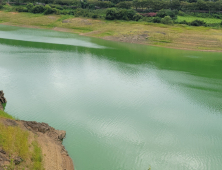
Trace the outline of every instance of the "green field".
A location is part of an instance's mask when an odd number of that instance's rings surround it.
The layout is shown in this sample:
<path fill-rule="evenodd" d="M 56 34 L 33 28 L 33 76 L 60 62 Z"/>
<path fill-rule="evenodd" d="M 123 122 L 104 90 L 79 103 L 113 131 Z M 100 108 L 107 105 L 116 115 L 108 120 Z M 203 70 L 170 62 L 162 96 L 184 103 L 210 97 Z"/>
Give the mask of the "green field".
<path fill-rule="evenodd" d="M 200 20 L 204 21 L 209 24 L 216 23 L 221 23 L 222 21 L 221 19 L 211 18 L 204 18 L 192 16 L 178 16 L 176 21 L 180 22 L 186 20 L 184 21 L 191 22 L 195 20 Z"/>

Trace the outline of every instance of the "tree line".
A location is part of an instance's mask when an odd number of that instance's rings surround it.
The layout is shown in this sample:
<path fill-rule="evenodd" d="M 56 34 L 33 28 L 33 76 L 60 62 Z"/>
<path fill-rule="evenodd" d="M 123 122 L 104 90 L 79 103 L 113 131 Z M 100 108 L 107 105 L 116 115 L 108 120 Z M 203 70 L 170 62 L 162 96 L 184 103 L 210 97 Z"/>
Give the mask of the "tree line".
<path fill-rule="evenodd" d="M 134 9 L 143 11 L 144 10 L 154 11 L 158 11 L 162 9 L 181 10 L 184 11 L 203 11 L 214 12 L 221 11 L 222 9 L 222 1 L 218 1 L 190 0 L 185 1 L 177 0 L 163 1 L 165 0 L 135 0 L 131 1 L 121 0 L 108 0 L 110 1 L 96 0 L 8 0 L 4 2 L 26 3 L 32 3 L 34 4 L 38 3 L 49 4 L 57 4 L 61 5 L 74 6 L 79 7 L 84 9 L 89 8 L 94 8 L 95 6 L 99 8 L 107 8 L 116 7 L 125 9 L 129 9 L 134 8 Z M 4 1 L 5 0 L 0 0 L 0 3 Z"/>

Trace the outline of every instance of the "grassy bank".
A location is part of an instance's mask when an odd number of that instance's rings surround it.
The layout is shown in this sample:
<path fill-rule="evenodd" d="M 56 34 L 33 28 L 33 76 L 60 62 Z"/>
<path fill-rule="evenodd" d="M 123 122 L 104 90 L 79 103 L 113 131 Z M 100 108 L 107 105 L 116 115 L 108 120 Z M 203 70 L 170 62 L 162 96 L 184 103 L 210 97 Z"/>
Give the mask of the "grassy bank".
<path fill-rule="evenodd" d="M 191 22 L 195 20 L 200 20 L 206 22 L 208 24 L 217 23 L 221 23 L 221 19 L 213 18 L 207 18 L 192 16 L 178 16 L 177 19 L 178 22 L 184 21 L 184 20 L 188 22 Z"/>
<path fill-rule="evenodd" d="M 34 137 L 26 130 L 24 130 L 18 126 L 7 126 L 4 122 L 8 119 L 14 120 L 14 118 L 8 114 L 2 111 L 0 111 L 0 147 L 6 152 L 10 159 L 10 164 L 6 167 L 11 170 L 15 169 L 24 169 L 41 170 L 43 169 L 42 162 L 42 158 L 41 149 L 36 141 L 35 137 Z M 12 159 L 16 157 L 20 157 L 23 160 L 20 164 L 15 166 Z"/>
<path fill-rule="evenodd" d="M 0 11 L 0 23 L 3 24 L 19 26 L 26 27 L 37 28 L 52 29 L 52 30 L 69 32 L 87 36 L 95 37 L 114 41 L 118 41 L 151 45 L 162 46 L 170 48 L 174 48 L 192 50 L 222 51 L 222 29 L 214 29 L 207 27 L 195 27 L 184 25 L 165 25 L 161 24 L 144 22 L 126 21 L 109 21 L 100 19 L 93 19 L 70 16 L 71 15 L 48 15 L 38 14 L 24 13 L 8 12 Z"/>

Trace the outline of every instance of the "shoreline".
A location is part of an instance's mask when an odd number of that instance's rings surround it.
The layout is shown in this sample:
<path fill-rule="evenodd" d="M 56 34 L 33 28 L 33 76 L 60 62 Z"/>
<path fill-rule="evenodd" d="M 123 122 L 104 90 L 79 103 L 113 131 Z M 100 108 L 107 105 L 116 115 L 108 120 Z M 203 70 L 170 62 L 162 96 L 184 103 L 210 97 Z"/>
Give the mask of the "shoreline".
<path fill-rule="evenodd" d="M 0 107 L 0 124 L 1 129 L 0 134 L 3 140 L 0 146 L 0 169 L 12 169 L 9 167 L 13 167 L 13 169 L 22 169 L 26 170 L 31 169 L 37 169 L 41 170 L 45 169 L 50 170 L 74 170 L 74 166 L 73 161 L 69 155 L 63 144 L 63 140 L 66 136 L 66 131 L 62 130 L 57 130 L 46 123 L 39 123 L 34 121 L 16 120 L 10 115 L 5 112 L 3 107 Z M 0 106 L 8 102 L 5 98 L 3 91 L 0 91 Z M 18 142 L 20 140 L 23 142 Z M 10 148 L 14 148 L 13 150 Z"/>
<path fill-rule="evenodd" d="M 52 30 L 56 31 L 74 33 L 83 36 L 92 37 L 106 40 L 110 41 L 121 42 L 136 44 L 140 44 L 152 46 L 193 51 L 214 52 L 222 52 L 222 30 L 202 27 L 188 27 L 177 25 L 172 26 L 159 24 L 152 24 L 136 22 L 124 21 L 110 21 L 86 18 L 65 16 L 59 15 L 40 15 L 25 13 L 6 12 L 0 11 L 0 13 L 5 15 L 7 17 L 4 23 L 4 18 L 0 24 L 5 25 L 21 27 L 27 28 L 44 29 Z M 43 23 L 48 21 L 53 23 Z M 15 20 L 17 16 L 18 20 Z M 130 30 L 129 25 L 131 28 Z M 0 18 L 1 21 L 1 15 Z"/>

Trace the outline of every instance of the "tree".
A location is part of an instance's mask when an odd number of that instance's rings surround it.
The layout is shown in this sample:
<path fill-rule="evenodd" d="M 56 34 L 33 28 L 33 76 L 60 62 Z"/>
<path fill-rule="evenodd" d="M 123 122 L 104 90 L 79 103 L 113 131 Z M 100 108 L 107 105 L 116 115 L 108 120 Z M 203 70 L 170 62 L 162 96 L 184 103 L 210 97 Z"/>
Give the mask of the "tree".
<path fill-rule="evenodd" d="M 114 20 L 116 18 L 116 14 L 117 12 L 115 8 L 109 8 L 108 10 L 107 8 L 106 15 L 106 19 L 110 20 Z"/>
<path fill-rule="evenodd" d="M 140 5 L 139 0 L 133 0 L 133 5 L 132 3 L 133 7 L 137 8 L 136 9 L 137 11 L 137 9 Z"/>
<path fill-rule="evenodd" d="M 128 1 L 124 1 L 119 3 L 115 6 L 119 8 L 130 9 L 132 6 L 132 2 Z"/>
<path fill-rule="evenodd" d="M 161 19 L 161 23 L 169 25 L 173 25 L 173 21 L 170 16 L 165 16 L 165 17 Z"/>
<path fill-rule="evenodd" d="M 178 0 L 172 0 L 170 3 L 170 7 L 171 9 L 175 9 L 180 10 L 180 1 Z"/>

